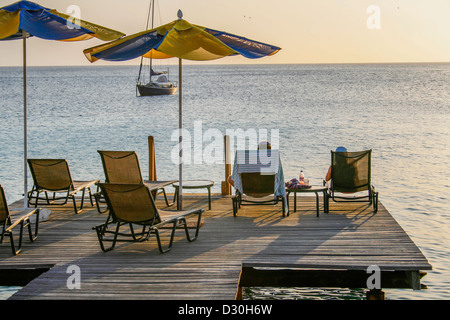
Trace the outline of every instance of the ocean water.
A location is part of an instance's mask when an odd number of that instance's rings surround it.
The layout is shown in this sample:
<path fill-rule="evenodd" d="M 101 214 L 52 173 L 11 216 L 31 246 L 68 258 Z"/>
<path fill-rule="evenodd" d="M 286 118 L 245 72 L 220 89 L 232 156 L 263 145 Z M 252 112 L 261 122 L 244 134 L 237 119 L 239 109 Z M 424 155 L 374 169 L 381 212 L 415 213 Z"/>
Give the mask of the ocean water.
<path fill-rule="evenodd" d="M 222 145 L 221 135 L 241 129 L 251 137 L 280 144 L 285 179 L 296 177 L 301 169 L 313 184 L 321 184 L 330 162 L 330 150 L 341 145 L 350 150 L 373 149 L 372 167 L 373 181 L 383 203 L 429 260 L 433 268 L 422 280 L 428 290 L 385 290 L 387 299 L 450 299 L 449 199 L 450 183 L 448 171 L 450 163 L 449 127 L 450 113 L 450 64 L 366 64 L 344 65 L 250 65 L 183 65 L 183 122 L 187 132 L 185 139 L 189 144 L 184 148 L 185 160 L 190 160 L 184 167 L 183 179 L 209 179 L 217 182 L 212 192 L 220 192 L 220 184 L 224 179 L 223 164 L 214 159 L 222 159 L 220 151 L 211 152 L 213 146 Z M 138 154 L 144 176 L 148 175 L 147 136 L 155 136 L 158 179 L 178 179 L 178 168 L 172 158 L 176 154 L 178 119 L 178 96 L 136 97 L 135 89 L 138 66 L 112 66 L 32 67 L 28 69 L 28 157 L 67 158 L 74 180 L 104 178 L 98 150 L 135 150 Z M 23 197 L 23 145 L 22 68 L 3 68 L 0 73 L 0 179 L 10 203 Z M 362 294 L 359 290 L 329 290 L 290 288 L 248 288 L 246 295 L 250 299 L 360 299 Z M 171 74 L 177 77 L 177 67 L 172 64 Z"/>

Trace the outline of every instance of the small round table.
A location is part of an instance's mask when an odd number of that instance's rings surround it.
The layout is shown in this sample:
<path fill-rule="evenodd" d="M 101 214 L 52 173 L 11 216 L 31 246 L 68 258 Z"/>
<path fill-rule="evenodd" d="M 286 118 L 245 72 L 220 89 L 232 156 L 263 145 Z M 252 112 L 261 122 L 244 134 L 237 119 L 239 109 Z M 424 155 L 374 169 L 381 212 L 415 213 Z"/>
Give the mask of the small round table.
<path fill-rule="evenodd" d="M 211 187 L 214 186 L 214 182 L 209 180 L 183 180 L 182 184 L 182 188 L 185 189 L 194 189 L 207 188 L 208 192 L 208 200 L 209 210 L 211 210 Z M 172 184 L 175 189 L 175 197 L 177 202 L 177 206 L 178 210 L 180 209 L 179 198 L 179 182 L 176 182 Z"/>
<path fill-rule="evenodd" d="M 319 214 L 319 192 L 323 192 L 324 204 L 324 212 L 328 212 L 326 197 L 326 193 L 328 189 L 326 186 L 311 186 L 310 188 L 306 188 L 292 189 L 286 188 L 286 194 L 288 205 L 289 203 L 289 195 L 290 193 L 294 193 L 294 212 L 296 212 L 297 193 L 299 193 L 314 192 L 316 196 L 316 215 L 318 218 Z"/>

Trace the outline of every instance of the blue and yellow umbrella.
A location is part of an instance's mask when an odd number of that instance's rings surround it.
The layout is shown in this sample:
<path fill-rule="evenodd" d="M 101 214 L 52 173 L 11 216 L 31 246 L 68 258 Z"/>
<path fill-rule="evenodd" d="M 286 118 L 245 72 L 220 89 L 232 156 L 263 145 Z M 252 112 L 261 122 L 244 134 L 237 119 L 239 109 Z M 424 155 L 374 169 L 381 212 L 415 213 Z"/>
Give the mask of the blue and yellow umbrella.
<path fill-rule="evenodd" d="M 213 60 L 229 56 L 240 55 L 252 59 L 260 58 L 273 55 L 278 52 L 281 48 L 228 33 L 192 24 L 182 18 L 181 9 L 178 13 L 178 19 L 172 22 L 153 29 L 141 32 L 101 45 L 83 50 L 85 55 L 89 61 L 94 62 L 100 59 L 108 61 L 124 61 L 133 59 L 141 56 L 154 59 L 179 58 L 179 146 L 180 150 L 179 169 L 179 203 L 182 204 L 182 130 L 183 126 L 182 119 L 182 59 L 201 61 Z"/>
<path fill-rule="evenodd" d="M 27 204 L 27 110 L 26 69 L 26 39 L 32 36 L 48 40 L 71 41 L 77 41 L 90 39 L 95 37 L 104 41 L 111 41 L 125 35 L 123 33 L 79 19 L 70 16 L 59 12 L 53 9 L 46 8 L 29 1 L 19 1 L 7 6 L 0 7 L 0 41 L 5 40 L 14 40 L 23 39 L 23 68 L 24 98 L 24 185 L 25 207 Z"/>
<path fill-rule="evenodd" d="M 109 43 L 84 50 L 84 52 L 89 61 L 93 62 L 100 59 L 110 61 L 124 61 L 136 58 L 142 56 L 154 59 L 163 59 L 176 57 L 182 59 L 201 61 L 212 60 L 235 55 L 241 55 L 247 58 L 254 59 L 272 55 L 278 52 L 281 48 L 228 33 L 192 24 L 187 21 L 182 19 L 182 15 L 179 10 L 179 19 L 156 28 L 131 35 Z"/>
<path fill-rule="evenodd" d="M 105 41 L 112 41 L 125 35 L 123 33 L 98 25 L 61 13 L 54 9 L 49 9 L 29 1 L 19 1 L 10 5 L 0 8 L 0 40 L 7 40 L 22 39 L 25 32 L 27 35 L 49 40 L 74 41 L 86 40 L 95 37 Z"/>

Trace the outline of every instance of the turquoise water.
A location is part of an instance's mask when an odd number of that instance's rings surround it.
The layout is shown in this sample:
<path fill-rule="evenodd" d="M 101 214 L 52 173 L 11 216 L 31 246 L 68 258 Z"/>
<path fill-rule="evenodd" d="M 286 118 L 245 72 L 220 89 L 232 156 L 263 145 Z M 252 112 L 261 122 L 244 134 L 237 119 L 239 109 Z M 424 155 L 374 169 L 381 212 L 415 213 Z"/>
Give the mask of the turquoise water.
<path fill-rule="evenodd" d="M 15 293 L 21 289 L 21 287 L 13 286 L 7 286 L 5 287 L 0 287 L 0 300 L 5 300 L 7 299 Z"/>
<path fill-rule="evenodd" d="M 387 299 L 450 299 L 449 196 L 450 181 L 447 174 L 450 162 L 449 134 L 450 102 L 450 64 L 363 64 L 359 65 L 255 65 L 233 66 L 219 65 L 183 66 L 183 125 L 191 135 L 190 145 L 191 163 L 184 166 L 184 179 L 210 179 L 216 182 L 214 192 L 220 192 L 220 182 L 224 179 L 223 164 L 211 161 L 221 156 L 208 151 L 217 135 L 241 129 L 262 139 L 265 131 L 272 142 L 278 138 L 286 180 L 295 177 L 302 168 L 312 184 L 321 184 L 330 161 L 330 150 L 342 144 L 350 150 L 373 149 L 373 180 L 383 203 L 426 256 L 434 268 L 422 281 L 429 289 L 420 291 L 404 290 L 386 290 Z M 138 67 L 88 66 L 84 67 L 33 67 L 28 69 L 28 157 L 67 158 L 74 179 L 104 178 L 97 149 L 134 150 L 138 153 L 144 175 L 148 175 L 147 136 L 155 136 L 158 179 L 178 179 L 178 168 L 171 158 L 177 142 L 172 140 L 178 126 L 178 96 L 136 97 L 135 88 Z M 9 203 L 21 199 L 23 191 L 23 143 L 22 68 L 0 68 L 0 142 L 0 183 L 4 186 Z M 263 288 L 248 293 L 249 297 L 295 298 L 301 295 L 322 297 L 315 289 L 309 290 L 275 288 L 269 293 Z M 339 292 L 331 291 L 330 297 L 339 297 Z M 200 131 L 201 142 L 195 143 Z M 342 297 L 347 296 L 347 290 L 342 290 Z M 177 69 L 173 66 L 172 75 L 176 75 Z"/>

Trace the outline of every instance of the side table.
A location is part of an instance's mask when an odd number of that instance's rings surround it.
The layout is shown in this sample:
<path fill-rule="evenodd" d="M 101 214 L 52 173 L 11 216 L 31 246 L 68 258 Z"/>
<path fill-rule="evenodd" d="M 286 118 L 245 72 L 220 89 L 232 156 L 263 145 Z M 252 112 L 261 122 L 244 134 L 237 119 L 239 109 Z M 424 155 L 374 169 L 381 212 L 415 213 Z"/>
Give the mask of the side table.
<path fill-rule="evenodd" d="M 289 205 L 289 197 L 290 193 L 294 193 L 294 212 L 296 212 L 297 194 L 297 193 L 301 193 L 314 192 L 316 197 L 316 215 L 318 218 L 319 214 L 319 192 L 323 192 L 324 204 L 324 212 L 328 213 L 328 210 L 326 198 L 326 193 L 328 189 L 326 186 L 311 186 L 310 188 L 306 188 L 292 189 L 286 188 L 286 191 L 287 201 Z"/>
<path fill-rule="evenodd" d="M 182 187 L 184 189 L 194 189 L 207 188 L 208 192 L 208 200 L 209 210 L 211 210 L 211 187 L 214 186 L 214 182 L 209 180 L 183 180 Z M 172 184 L 175 189 L 175 198 L 177 202 L 177 209 L 179 210 L 180 206 L 179 205 L 179 182 L 176 182 Z"/>

